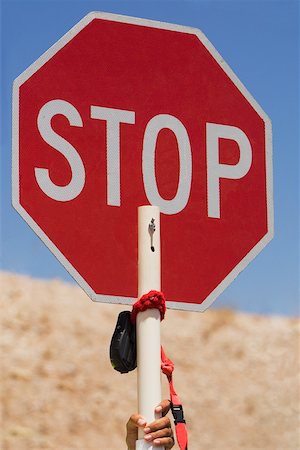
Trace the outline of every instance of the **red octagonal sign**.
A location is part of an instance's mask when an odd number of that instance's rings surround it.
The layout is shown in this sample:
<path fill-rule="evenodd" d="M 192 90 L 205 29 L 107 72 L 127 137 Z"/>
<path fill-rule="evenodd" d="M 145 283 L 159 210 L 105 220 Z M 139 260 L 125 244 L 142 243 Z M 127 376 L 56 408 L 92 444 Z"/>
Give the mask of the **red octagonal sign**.
<path fill-rule="evenodd" d="M 93 300 L 131 304 L 137 298 L 137 207 L 146 204 L 158 205 L 161 211 L 162 255 L 162 287 L 171 308 L 203 311 L 262 249 L 273 236 L 271 126 L 269 119 L 200 30 L 181 26 L 103 13 L 90 13 L 15 80 L 13 106 L 13 204 L 17 210 Z"/>

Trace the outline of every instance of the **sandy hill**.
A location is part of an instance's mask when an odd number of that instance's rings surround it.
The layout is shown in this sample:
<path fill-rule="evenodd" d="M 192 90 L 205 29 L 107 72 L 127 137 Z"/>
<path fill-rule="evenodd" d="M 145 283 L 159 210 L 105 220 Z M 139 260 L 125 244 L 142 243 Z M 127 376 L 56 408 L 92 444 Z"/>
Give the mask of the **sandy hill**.
<path fill-rule="evenodd" d="M 130 414 L 136 411 L 136 373 L 121 375 L 112 369 L 108 355 L 109 344 L 117 316 L 124 306 L 97 304 L 90 301 L 79 288 L 57 281 L 40 281 L 17 275 L 2 273 L 0 277 L 1 319 L 1 355 L 2 359 L 1 388 L 2 403 L 1 450 L 39 450 L 43 449 L 64 450 L 124 450 L 125 424 Z M 189 432 L 189 450 L 295 450 L 300 448 L 298 427 L 299 413 L 299 355 L 298 351 L 299 319 L 257 316 L 225 310 L 211 310 L 203 314 L 169 311 L 162 325 L 162 340 L 167 353 L 175 363 L 175 386 L 184 403 Z M 164 397 L 168 397 L 167 384 L 163 378 Z"/>

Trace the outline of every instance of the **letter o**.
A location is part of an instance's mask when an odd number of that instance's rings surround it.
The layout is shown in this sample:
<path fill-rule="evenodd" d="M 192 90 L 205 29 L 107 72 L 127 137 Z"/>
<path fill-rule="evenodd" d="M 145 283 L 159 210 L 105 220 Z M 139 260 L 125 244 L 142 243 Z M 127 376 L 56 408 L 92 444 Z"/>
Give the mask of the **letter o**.
<path fill-rule="evenodd" d="M 160 114 L 153 117 L 148 123 L 145 130 L 143 144 L 143 148 L 142 167 L 144 186 L 147 198 L 151 204 L 159 207 L 161 212 L 169 215 L 178 213 L 183 210 L 188 202 L 190 194 L 192 175 L 192 162 L 191 149 L 189 137 L 186 129 L 180 120 L 172 115 L 164 114 Z M 173 199 L 169 200 L 162 198 L 159 192 L 156 180 L 155 171 L 155 154 L 157 138 L 160 131 L 165 128 L 171 130 L 175 135 L 178 143 L 179 159 L 179 180 L 176 194 Z"/>

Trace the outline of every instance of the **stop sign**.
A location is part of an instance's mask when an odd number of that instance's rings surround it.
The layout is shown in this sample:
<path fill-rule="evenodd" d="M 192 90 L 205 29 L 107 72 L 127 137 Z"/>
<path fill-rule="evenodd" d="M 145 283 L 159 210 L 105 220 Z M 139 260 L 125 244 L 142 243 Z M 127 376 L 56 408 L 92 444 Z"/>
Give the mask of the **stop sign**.
<path fill-rule="evenodd" d="M 200 30 L 181 26 L 110 14 L 90 13 L 14 81 L 13 101 L 13 205 L 21 215 L 93 300 L 108 302 L 131 304 L 137 297 L 137 206 L 153 203 L 161 208 L 162 287 L 171 308 L 203 311 L 262 249 L 273 236 L 271 125 L 269 119 Z"/>

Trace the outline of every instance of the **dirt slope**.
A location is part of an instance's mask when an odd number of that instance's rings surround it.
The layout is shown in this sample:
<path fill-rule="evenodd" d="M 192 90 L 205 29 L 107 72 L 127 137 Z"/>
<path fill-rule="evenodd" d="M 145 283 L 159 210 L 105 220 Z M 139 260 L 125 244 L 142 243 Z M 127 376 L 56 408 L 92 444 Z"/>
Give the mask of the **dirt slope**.
<path fill-rule="evenodd" d="M 94 304 L 79 288 L 57 281 L 40 281 L 3 272 L 0 276 L 1 321 L 1 395 L 2 399 L 1 450 L 39 450 L 43 449 L 64 450 L 124 450 L 125 424 L 130 414 L 136 410 L 136 374 L 120 375 L 110 365 L 108 350 L 117 315 L 125 307 L 114 305 Z M 184 402 L 189 431 L 190 450 L 300 450 L 299 431 L 299 320 L 277 317 L 265 317 L 225 311 L 211 310 L 203 314 L 169 311 L 162 325 L 162 340 L 167 353 L 175 363 L 175 386 Z M 164 396 L 168 397 L 167 384 L 163 378 Z"/>

